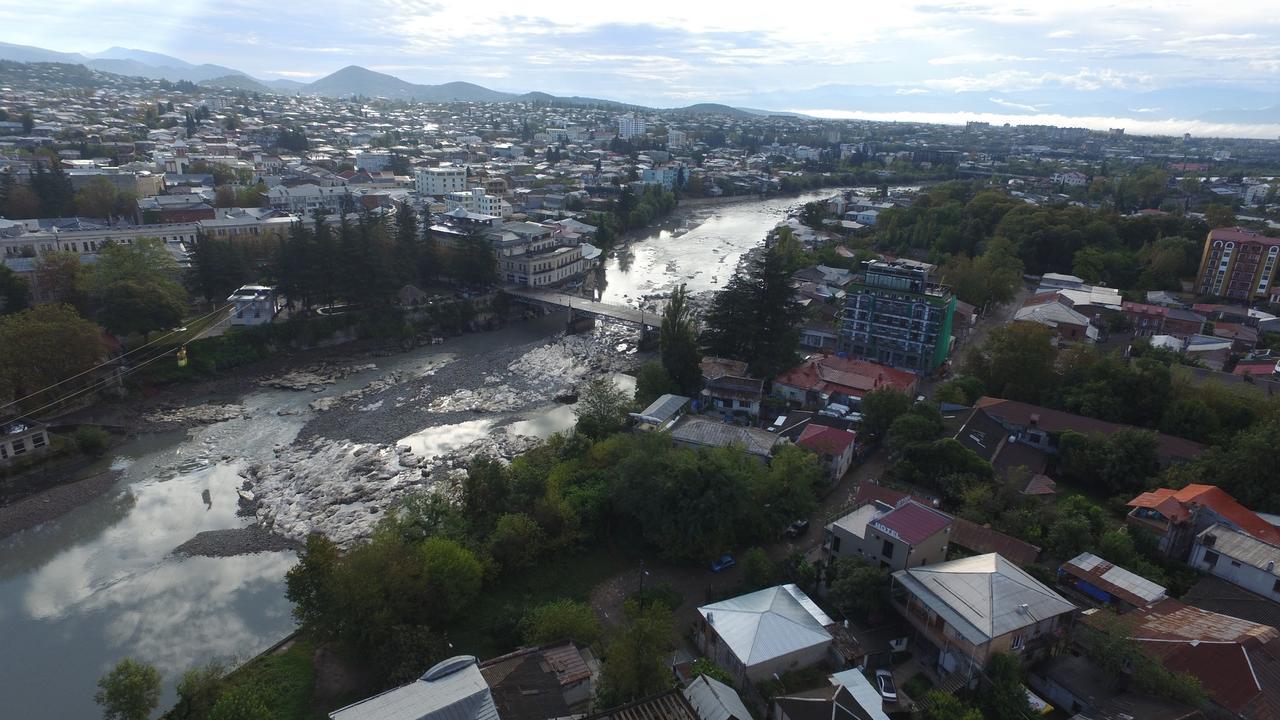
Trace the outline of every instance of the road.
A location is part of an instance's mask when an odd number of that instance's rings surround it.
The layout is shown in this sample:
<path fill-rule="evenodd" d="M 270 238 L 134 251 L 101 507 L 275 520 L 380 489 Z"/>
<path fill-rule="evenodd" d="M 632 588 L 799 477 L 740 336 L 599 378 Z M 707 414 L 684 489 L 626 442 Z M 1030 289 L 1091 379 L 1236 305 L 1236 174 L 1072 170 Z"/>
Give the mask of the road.
<path fill-rule="evenodd" d="M 644 323 L 651 327 L 657 327 L 661 321 L 660 315 L 629 307 L 607 304 L 577 296 L 547 291 L 516 288 L 510 288 L 505 291 L 512 297 L 531 300 L 541 304 L 566 308 L 570 308 L 574 311 L 613 319 L 637 325 Z"/>

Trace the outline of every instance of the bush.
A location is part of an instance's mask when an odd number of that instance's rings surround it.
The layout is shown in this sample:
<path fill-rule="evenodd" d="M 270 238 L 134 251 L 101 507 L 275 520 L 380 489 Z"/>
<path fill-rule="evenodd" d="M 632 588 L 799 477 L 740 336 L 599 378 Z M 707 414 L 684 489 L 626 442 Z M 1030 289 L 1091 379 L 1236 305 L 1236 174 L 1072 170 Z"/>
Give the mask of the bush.
<path fill-rule="evenodd" d="M 84 425 L 77 429 L 74 436 L 75 445 L 80 452 L 91 457 L 101 457 L 109 447 L 110 441 L 108 433 L 99 426 Z"/>
<path fill-rule="evenodd" d="M 632 593 L 628 599 L 633 600 L 639 604 L 642 599 L 644 605 L 658 604 L 672 611 L 678 609 L 683 602 L 683 595 L 668 583 L 661 583 L 650 587 L 646 587 L 642 592 Z"/>
<path fill-rule="evenodd" d="M 538 645 L 565 640 L 571 640 L 581 645 L 594 645 L 600 638 L 601 630 L 597 619 L 591 607 L 585 603 L 562 599 L 545 604 L 528 612 L 520 623 L 521 635 L 525 644 Z"/>

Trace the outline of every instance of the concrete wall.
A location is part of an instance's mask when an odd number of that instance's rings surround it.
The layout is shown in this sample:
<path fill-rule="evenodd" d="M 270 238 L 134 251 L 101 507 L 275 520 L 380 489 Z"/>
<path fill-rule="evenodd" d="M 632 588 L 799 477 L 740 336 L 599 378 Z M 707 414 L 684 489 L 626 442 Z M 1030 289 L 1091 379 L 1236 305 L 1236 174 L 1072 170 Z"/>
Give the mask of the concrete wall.
<path fill-rule="evenodd" d="M 1212 547 L 1206 547 L 1197 540 L 1191 550 L 1188 564 L 1195 569 L 1210 573 L 1227 581 L 1276 602 L 1280 602 L 1280 592 L 1275 592 L 1277 576 L 1265 570 L 1249 564 L 1234 560 Z M 1219 556 L 1215 564 L 1211 567 L 1204 561 L 1207 552 L 1217 552 Z"/>

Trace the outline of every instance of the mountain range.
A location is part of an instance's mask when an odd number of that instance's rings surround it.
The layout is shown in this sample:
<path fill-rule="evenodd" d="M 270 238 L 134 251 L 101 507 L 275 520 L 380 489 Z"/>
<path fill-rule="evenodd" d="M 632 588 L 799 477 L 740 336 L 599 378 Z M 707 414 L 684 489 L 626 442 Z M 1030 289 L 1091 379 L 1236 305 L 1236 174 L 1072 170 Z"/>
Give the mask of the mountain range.
<path fill-rule="evenodd" d="M 1084 89 L 1057 85 L 1005 90 L 957 91 L 919 86 L 828 84 L 805 88 L 756 92 L 740 100 L 755 107 L 845 111 L 876 114 L 912 113 L 957 114 L 980 113 L 1025 117 L 1035 123 L 1040 115 L 1148 120 L 1175 119 L 1207 123 L 1252 124 L 1265 128 L 1280 123 L 1280 104 L 1276 94 L 1243 83 L 1235 86 L 1202 85 L 1150 90 L 1111 88 Z M 287 79 L 263 80 L 233 68 L 212 64 L 193 64 L 165 54 L 118 47 L 91 54 L 60 52 L 37 47 L 0 43 L 0 60 L 73 63 L 104 72 L 174 81 L 181 80 L 248 91 L 342 97 L 354 95 L 432 102 L 469 101 L 477 102 L 540 101 L 625 109 L 641 107 L 615 101 L 575 96 L 557 96 L 541 92 L 514 93 L 494 90 L 468 82 L 449 82 L 435 85 L 414 83 L 353 64 L 307 84 Z M 797 114 L 712 103 L 700 103 L 668 111 L 692 114 L 715 114 L 745 117 L 775 114 Z"/>

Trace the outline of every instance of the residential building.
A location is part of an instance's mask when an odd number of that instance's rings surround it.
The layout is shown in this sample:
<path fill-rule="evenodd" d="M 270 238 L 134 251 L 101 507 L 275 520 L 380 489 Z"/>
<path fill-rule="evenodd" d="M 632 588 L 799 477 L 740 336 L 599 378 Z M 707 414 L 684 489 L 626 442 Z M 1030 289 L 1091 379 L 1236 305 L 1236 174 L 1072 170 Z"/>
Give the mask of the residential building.
<path fill-rule="evenodd" d="M 857 434 L 852 430 L 809 423 L 801 432 L 795 442 L 796 445 L 817 455 L 831 483 L 838 482 L 847 473 L 858 450 Z"/>
<path fill-rule="evenodd" d="M 841 557 L 857 557 L 889 570 L 895 571 L 945 560 L 954 518 L 913 498 L 905 497 L 892 506 L 877 502 L 867 503 L 829 524 L 825 529 L 823 548 L 824 555 L 829 560 Z"/>
<path fill-rule="evenodd" d="M 840 348 L 854 357 L 925 374 L 938 369 L 945 361 L 950 351 L 952 324 L 956 298 L 948 288 L 931 282 L 934 265 L 899 259 L 889 262 L 877 260 L 863 261 L 861 274 L 850 284 L 841 329 Z"/>
<path fill-rule="evenodd" d="M 998 554 L 992 553 L 926 566 L 905 569 L 892 573 L 891 603 L 916 630 L 916 641 L 923 652 L 919 661 L 944 677 L 956 675 L 968 685 L 975 682 L 993 653 L 1006 652 L 1018 654 L 1026 665 L 1048 654 L 1055 641 L 1064 631 L 1076 609 L 1074 605 Z"/>
<path fill-rule="evenodd" d="M 853 689 L 842 684 L 829 685 L 774 698 L 771 719 L 776 720 L 888 720 L 877 692 L 859 671 L 853 670 L 855 677 L 849 680 L 861 693 L 855 696 Z M 856 678 L 861 678 L 860 684 Z"/>
<path fill-rule="evenodd" d="M 46 453 L 50 446 L 50 440 L 46 425 L 30 419 L 18 418 L 0 424 L 0 466 L 9 464 L 20 458 Z"/>
<path fill-rule="evenodd" d="M 1187 562 L 1192 568 L 1206 572 L 1275 602 L 1280 602 L 1280 568 L 1276 567 L 1280 559 L 1280 545 L 1267 542 L 1226 524 L 1215 523 L 1199 533 L 1194 542 Z"/>
<path fill-rule="evenodd" d="M 336 215 L 352 205 L 351 193 L 346 186 L 320 186 L 308 183 L 294 186 L 277 185 L 268 189 L 267 193 L 269 206 L 295 214 L 309 216 L 318 210 Z"/>
<path fill-rule="evenodd" d="M 753 720 L 753 716 L 743 703 L 737 692 L 731 687 L 706 675 L 697 675 L 681 692 L 701 720 Z"/>
<path fill-rule="evenodd" d="M 695 449 L 737 447 L 751 455 L 761 462 L 768 462 L 771 457 L 775 446 L 780 442 L 785 442 L 777 435 L 758 428 L 746 427 L 720 421 L 709 417 L 696 415 L 684 415 L 671 429 L 672 438 L 677 444 Z"/>
<path fill-rule="evenodd" d="M 1235 227 L 1231 228 L 1216 228 L 1210 231 L 1205 241 L 1195 287 L 1198 294 L 1218 296 L 1246 302 L 1268 298 L 1276 278 L 1277 260 L 1280 256 L 1280 238 L 1268 237 L 1255 232 Z"/>
<path fill-rule="evenodd" d="M 442 197 L 449 193 L 462 191 L 467 188 L 467 168 L 463 166 L 443 166 L 415 171 L 415 189 L 421 195 L 435 197 Z"/>
<path fill-rule="evenodd" d="M 230 325 L 235 326 L 251 326 L 271 323 L 279 310 L 279 302 L 275 287 L 248 285 L 238 289 L 227 298 L 227 302 L 233 306 L 230 313 Z"/>
<path fill-rule="evenodd" d="M 1174 599 L 1166 599 L 1149 606 L 1118 616 L 1111 616 L 1104 610 L 1089 610 L 1082 614 L 1082 632 L 1110 629 L 1116 622 L 1108 617 L 1118 617 L 1118 623 L 1144 651 L 1175 673 L 1188 673 L 1196 677 L 1213 703 L 1235 717 L 1256 720 L 1276 717 L 1280 710 L 1280 632 L 1275 627 L 1212 612 L 1188 605 Z"/>
<path fill-rule="evenodd" d="M 1048 328 L 1057 339 L 1064 342 L 1097 342 L 1100 338 L 1100 331 L 1092 325 L 1090 318 L 1075 310 L 1057 293 L 1032 296 L 1015 313 L 1013 321 L 1037 324 Z"/>
<path fill-rule="evenodd" d="M 755 683 L 786 672 L 812 666 L 827 659 L 833 640 L 829 627 L 835 624 L 817 605 L 793 583 L 768 588 L 698 608 L 700 619 L 694 630 L 695 639 L 700 650 L 729 673 L 740 684 Z"/>
<path fill-rule="evenodd" d="M 664 394 L 658 398 L 640 413 L 631 413 L 630 417 L 635 421 L 638 430 L 658 432 L 668 430 L 681 418 L 688 409 L 692 401 L 689 397 L 670 394 Z"/>
<path fill-rule="evenodd" d="M 1057 572 L 1059 584 L 1073 590 L 1098 604 L 1121 612 L 1148 606 L 1167 597 L 1167 589 L 1124 568 L 1115 565 L 1091 553 L 1084 552 L 1060 566 Z"/>
<path fill-rule="evenodd" d="M 391 165 L 393 155 L 388 151 L 363 151 L 356 154 L 354 165 L 357 170 L 370 171 L 380 171 L 388 169 Z"/>
<path fill-rule="evenodd" d="M 415 681 L 368 698 L 329 713 L 330 720 L 501 720 L 489 687 L 473 656 L 456 656 L 436 664 Z"/>
<path fill-rule="evenodd" d="M 704 356 L 700 364 L 703 381 L 703 388 L 700 393 L 700 398 L 705 408 L 712 409 L 732 415 L 744 415 L 750 417 L 758 417 L 763 396 L 763 380 L 750 377 L 746 362 L 710 356 Z"/>
<path fill-rule="evenodd" d="M 570 641 L 534 647 L 525 648 L 479 663 L 479 670 L 489 688 L 499 716 L 503 720 L 556 720 L 584 714 L 591 708 L 601 664 L 589 648 L 580 647 Z"/>
<path fill-rule="evenodd" d="M 623 140 L 628 140 L 634 137 L 645 135 L 647 128 L 646 121 L 642 118 L 637 116 L 633 113 L 628 113 L 617 117 L 618 132 L 617 137 Z"/>
<path fill-rule="evenodd" d="M 808 357 L 798 365 L 776 377 L 773 382 L 773 394 L 797 406 L 823 406 L 833 402 L 856 407 L 867 393 L 882 388 L 893 388 L 914 397 L 920 379 L 915 372 L 899 369 L 874 362 L 825 354 L 815 354 Z"/>
<path fill-rule="evenodd" d="M 1228 527 L 1270 544 L 1280 545 L 1280 529 L 1242 505 L 1226 492 L 1213 485 L 1191 484 L 1177 490 L 1162 488 L 1141 494 L 1126 504 L 1133 508 L 1126 517 L 1126 523 L 1155 533 L 1159 539 L 1159 549 L 1170 557 L 1180 560 L 1185 559 L 1197 537 L 1205 530 L 1215 525 Z"/>
<path fill-rule="evenodd" d="M 1184 339 L 1202 332 L 1207 318 L 1199 313 L 1177 307 L 1129 302 L 1125 301 L 1122 306 L 1122 314 L 1133 325 L 1136 336 L 1170 335 Z"/>
<path fill-rule="evenodd" d="M 683 148 L 689 145 L 689 137 L 686 132 L 678 129 L 670 128 L 667 135 L 667 147 L 672 149 L 677 148 Z"/>
<path fill-rule="evenodd" d="M 527 222 L 514 222 L 502 225 L 500 229 L 490 235 L 498 257 L 500 275 L 506 282 L 533 287 L 553 286 L 578 278 L 588 266 L 583 252 L 589 247 L 567 236 L 554 226 Z"/>
<path fill-rule="evenodd" d="M 1068 187 L 1082 187 L 1088 183 L 1088 176 L 1082 173 L 1075 171 L 1066 171 L 1052 174 L 1050 181 L 1056 185 L 1062 185 Z"/>
<path fill-rule="evenodd" d="M 642 171 L 641 180 L 645 185 L 657 185 L 668 191 L 676 189 L 682 185 L 686 178 L 683 166 L 677 165 L 667 165 L 659 167 L 646 168 Z"/>

